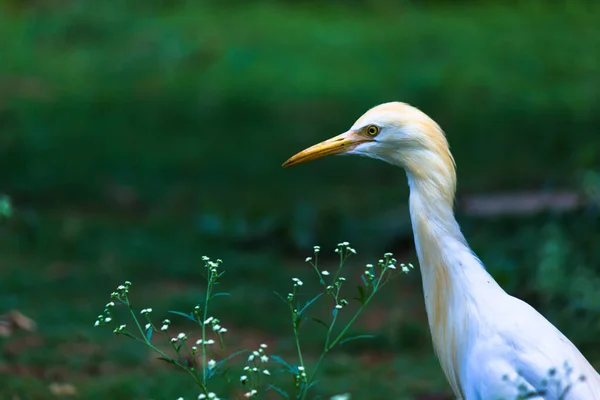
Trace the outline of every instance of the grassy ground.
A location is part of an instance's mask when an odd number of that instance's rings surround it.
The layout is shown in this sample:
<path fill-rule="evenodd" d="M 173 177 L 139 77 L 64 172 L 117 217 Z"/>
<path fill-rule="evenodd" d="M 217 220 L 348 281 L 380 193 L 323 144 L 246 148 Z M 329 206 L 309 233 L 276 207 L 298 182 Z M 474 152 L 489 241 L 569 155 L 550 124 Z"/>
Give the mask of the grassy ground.
<path fill-rule="evenodd" d="M 173 398 L 194 393 L 186 388 L 187 377 L 154 360 L 152 355 L 141 346 L 123 338 L 113 338 L 110 329 L 92 328 L 94 319 L 107 301 L 110 291 L 127 278 L 134 282 L 132 300 L 141 308 L 152 306 L 157 319 L 169 317 L 168 310 L 189 310 L 203 297 L 204 283 L 201 263 L 202 243 L 186 243 L 193 234 L 182 232 L 180 223 L 166 224 L 159 228 L 140 227 L 138 223 L 102 219 L 99 225 L 94 218 L 81 219 L 82 231 L 76 243 L 65 240 L 59 215 L 40 215 L 40 225 L 49 228 L 29 244 L 25 235 L 3 236 L 3 258 L 6 262 L 1 285 L 4 307 L 16 308 L 37 322 L 39 329 L 36 333 L 18 333 L 3 341 L 1 398 L 49 398 L 49 384 L 62 381 L 74 386 L 82 398 Z M 428 335 L 423 326 L 422 306 L 413 276 L 398 280 L 357 326 L 355 333 L 375 333 L 377 338 L 368 342 L 347 346 L 333 353 L 324 370 L 327 380 L 321 391 L 328 395 L 349 391 L 359 397 L 384 398 L 392 393 L 398 398 L 409 398 L 413 394 L 445 389 L 445 383 L 436 367 L 436 362 L 428 346 Z M 294 360 L 294 351 L 287 307 L 274 293 L 290 291 L 292 276 L 299 276 L 308 286 L 317 284 L 303 260 L 293 261 L 276 252 L 247 252 L 224 248 L 228 255 L 222 289 L 232 294 L 217 301 L 214 312 L 230 330 L 226 336 L 231 351 L 246 348 L 255 348 L 262 342 L 269 343 L 271 352 Z M 316 324 L 308 328 L 304 337 L 309 363 L 314 361 L 323 336 L 322 328 Z M 407 308 L 390 317 L 386 310 L 389 301 L 405 303 Z M 374 389 L 367 383 L 384 376 L 391 382 Z M 362 271 L 360 257 L 349 269 L 357 277 Z M 190 328 L 180 320 L 174 324 L 173 333 Z M 406 285 L 406 295 L 402 295 L 402 285 Z M 365 375 L 364 365 L 371 367 Z"/>
<path fill-rule="evenodd" d="M 310 281 L 311 273 L 302 262 L 314 243 L 330 249 L 340 240 L 350 240 L 360 252 L 350 271 L 360 275 L 361 266 L 389 249 L 402 261 L 415 262 L 405 201 L 407 193 L 401 172 L 371 160 L 334 159 L 287 171 L 278 167 L 292 153 L 343 130 L 369 106 L 395 98 L 419 105 L 446 129 L 459 167 L 460 193 L 517 189 L 581 188 L 582 172 L 600 166 L 597 90 L 600 65 L 598 16 L 600 9 L 596 2 L 522 2 L 511 6 L 488 3 L 393 5 L 376 1 L 350 8 L 341 4 L 259 2 L 227 5 L 222 2 L 121 2 L 0 2 L 0 191 L 13 195 L 17 213 L 0 231 L 0 312 L 15 308 L 37 321 L 38 331 L 0 339 L 0 399 L 51 399 L 50 383 L 73 383 L 82 399 L 163 399 L 186 395 L 185 377 L 155 362 L 143 348 L 91 326 L 114 287 L 127 279 L 134 282 L 134 299 L 140 308 L 152 306 L 158 316 L 192 307 L 202 295 L 201 255 L 224 258 L 227 272 L 223 286 L 233 297 L 220 299 L 216 311 L 231 331 L 231 348 L 253 347 L 266 340 L 274 353 L 292 356 L 287 310 L 272 291 L 285 291 L 292 275 Z M 600 300 L 595 291 L 600 258 L 597 208 L 560 215 L 546 214 L 520 218 L 482 219 L 458 215 L 472 246 L 503 285 L 540 308 L 596 362 L 600 361 L 597 316 Z M 430 347 L 417 272 L 393 282 L 369 315 L 359 320 L 356 333 L 377 333 L 378 338 L 333 353 L 319 390 L 325 395 L 349 391 L 358 399 L 409 398 L 448 390 Z M 310 357 L 315 356 L 320 336 L 316 330 L 306 335 Z"/>
<path fill-rule="evenodd" d="M 47 230 L 34 238 L 2 231 L 3 275 L 0 285 L 4 307 L 18 309 L 35 320 L 40 328 L 37 333 L 20 333 L 3 341 L 1 398 L 50 398 L 48 386 L 55 381 L 73 384 L 82 398 L 172 398 L 192 393 L 186 389 L 187 377 L 155 361 L 148 351 L 124 338 L 114 338 L 109 329 L 91 327 L 113 288 L 126 279 L 134 281 L 133 300 L 140 308 L 153 307 L 157 320 L 168 316 L 168 310 L 190 310 L 203 295 L 204 282 L 199 258 L 207 247 L 179 222 L 155 221 L 125 221 L 91 216 L 80 220 L 80 231 L 75 241 L 67 235 L 68 215 L 38 215 L 40 225 Z M 320 392 L 328 395 L 348 391 L 358 398 L 408 398 L 448 390 L 430 347 L 419 286 L 418 273 L 398 278 L 359 322 L 354 332 L 358 334 L 371 333 L 377 335 L 375 339 L 343 347 L 332 355 L 325 369 Z M 535 278 L 536 271 L 519 269 L 528 262 L 543 265 L 546 258 L 557 263 L 570 262 L 574 270 L 584 268 L 599 251 L 592 246 L 599 239 L 591 237 L 588 241 L 557 243 L 563 254 L 543 254 L 545 247 L 556 248 L 556 233 L 546 216 L 512 222 L 463 220 L 466 233 L 495 276 L 508 288 L 538 306 L 575 340 L 594 361 L 600 361 L 593 308 L 597 303 L 594 280 L 586 283 L 592 287 L 586 291 L 580 279 L 573 279 L 574 291 L 566 291 L 563 278 L 555 276 L 558 282 Z M 302 258 L 295 260 L 278 251 L 245 251 L 237 249 L 219 249 L 211 244 L 211 257 L 226 253 L 226 273 L 221 290 L 227 290 L 233 296 L 220 299 L 215 306 L 215 313 L 229 329 L 229 349 L 253 348 L 266 341 L 272 352 L 293 359 L 293 345 L 286 306 L 272 292 L 289 290 L 291 277 L 298 276 L 309 286 L 316 283 Z M 597 223 L 585 215 L 569 215 L 568 219 L 550 218 L 561 228 L 559 234 L 568 238 L 575 230 L 592 232 Z M 315 324 L 305 335 L 309 360 L 314 360 L 323 337 L 321 327 Z M 378 256 L 367 250 L 349 266 L 349 275 L 359 276 L 365 262 Z M 414 261 L 414 256 L 410 252 L 400 255 L 401 260 Z M 188 327 L 180 321 L 175 323 L 174 332 Z M 543 233 L 537 242 L 530 238 L 543 227 Z M 510 239 L 517 225 L 519 233 Z M 382 382 L 375 387 L 368 382 Z"/>

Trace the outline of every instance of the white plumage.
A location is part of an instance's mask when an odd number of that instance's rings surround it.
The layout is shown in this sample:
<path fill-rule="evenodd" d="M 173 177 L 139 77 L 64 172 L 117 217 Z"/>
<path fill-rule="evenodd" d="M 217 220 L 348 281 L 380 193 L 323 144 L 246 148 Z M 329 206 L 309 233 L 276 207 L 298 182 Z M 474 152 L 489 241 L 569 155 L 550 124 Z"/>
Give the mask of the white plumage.
<path fill-rule="evenodd" d="M 546 319 L 528 304 L 506 293 L 489 274 L 469 247 L 454 217 L 453 209 L 456 181 L 454 161 L 444 134 L 437 124 L 420 110 L 403 103 L 394 102 L 382 104 L 369 110 L 345 133 L 311 147 L 297 154 L 284 163 L 285 167 L 334 154 L 356 154 L 379 159 L 406 169 L 410 189 L 410 211 L 416 247 L 422 274 L 426 308 L 434 347 L 443 370 L 457 399 L 508 400 L 516 399 L 523 390 L 538 393 L 529 399 L 600 399 L 600 376 L 574 345 Z"/>

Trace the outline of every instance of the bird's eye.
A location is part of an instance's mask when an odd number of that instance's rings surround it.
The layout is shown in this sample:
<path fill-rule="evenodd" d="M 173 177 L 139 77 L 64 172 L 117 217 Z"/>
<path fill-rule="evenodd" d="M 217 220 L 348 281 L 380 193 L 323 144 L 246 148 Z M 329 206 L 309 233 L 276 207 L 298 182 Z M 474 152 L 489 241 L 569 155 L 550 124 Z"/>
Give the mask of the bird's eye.
<path fill-rule="evenodd" d="M 374 136 L 375 136 L 380 132 L 380 128 L 378 126 L 374 125 L 369 125 L 368 127 L 367 125 L 366 131 L 369 135 Z"/>

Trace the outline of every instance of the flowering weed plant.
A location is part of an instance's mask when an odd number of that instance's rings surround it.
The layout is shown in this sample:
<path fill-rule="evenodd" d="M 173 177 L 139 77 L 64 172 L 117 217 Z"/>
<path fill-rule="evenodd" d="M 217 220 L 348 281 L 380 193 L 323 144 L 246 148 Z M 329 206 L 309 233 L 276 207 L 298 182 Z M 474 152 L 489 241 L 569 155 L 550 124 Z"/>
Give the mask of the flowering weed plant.
<path fill-rule="evenodd" d="M 159 325 L 152 320 L 152 308 L 146 308 L 136 312 L 130 300 L 131 282 L 126 282 L 114 291 L 102 314 L 97 317 L 95 326 L 110 326 L 114 333 L 134 340 L 148 347 L 157 354 L 160 359 L 184 371 L 198 388 L 198 399 L 222 399 L 210 389 L 211 379 L 217 375 L 225 377 L 233 392 L 241 386 L 242 392 L 231 398 L 263 398 L 267 392 L 276 393 L 286 399 L 305 400 L 317 383 L 317 377 L 324 358 L 335 347 L 352 340 L 368 338 L 370 335 L 348 336 L 349 330 L 374 297 L 390 280 L 397 271 L 407 273 L 413 268 L 411 264 L 397 264 L 391 253 L 387 253 L 375 264 L 367 264 L 354 297 L 349 298 L 346 288 L 347 282 L 342 272 L 348 258 L 357 252 L 346 242 L 338 244 L 335 251 L 339 256 L 339 263 L 333 272 L 319 268 L 320 247 L 315 245 L 313 256 L 306 259 L 318 277 L 318 293 L 308 300 L 303 302 L 305 283 L 297 278 L 292 278 L 292 288 L 287 296 L 277 295 L 289 306 L 291 327 L 298 359 L 285 361 L 282 357 L 267 354 L 267 345 L 263 343 L 255 350 L 243 350 L 235 352 L 219 361 L 215 360 L 217 351 L 211 351 L 216 347 L 222 352 L 225 348 L 225 337 L 227 330 L 218 318 L 211 316 L 209 311 L 211 302 L 215 297 L 226 294 L 215 290 L 224 273 L 221 260 L 213 261 L 207 257 L 202 257 L 207 283 L 203 303 L 196 305 L 189 314 L 171 311 L 173 315 L 187 319 L 199 326 L 200 339 L 191 344 L 186 332 L 172 332 L 170 319 L 163 319 Z M 301 333 L 307 322 L 318 323 L 326 328 L 322 352 L 314 362 L 308 362 L 302 348 Z M 226 364 L 241 353 L 249 353 L 244 365 L 239 368 L 239 384 L 229 379 L 231 370 Z M 118 306 L 125 308 L 132 322 L 132 328 L 115 320 L 115 310 Z M 311 316 L 309 312 L 321 302 L 328 311 L 326 320 Z M 359 304 L 356 310 L 344 319 L 346 323 L 341 323 L 340 315 L 353 299 Z M 172 348 L 170 354 L 155 343 L 160 340 Z M 272 372 L 268 367 L 271 360 L 283 367 Z M 332 397 L 338 400 L 349 399 L 349 395 L 339 395 Z M 293 388 L 286 391 L 284 386 Z"/>

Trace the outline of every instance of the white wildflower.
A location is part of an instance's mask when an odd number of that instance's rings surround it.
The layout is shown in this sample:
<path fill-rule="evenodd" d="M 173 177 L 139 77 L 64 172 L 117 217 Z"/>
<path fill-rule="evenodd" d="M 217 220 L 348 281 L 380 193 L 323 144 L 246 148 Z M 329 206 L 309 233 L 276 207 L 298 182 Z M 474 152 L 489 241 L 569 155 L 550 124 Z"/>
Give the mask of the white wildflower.
<path fill-rule="evenodd" d="M 347 394 L 342 394 L 333 396 L 329 399 L 331 400 L 350 400 L 350 394 L 346 393 Z"/>

